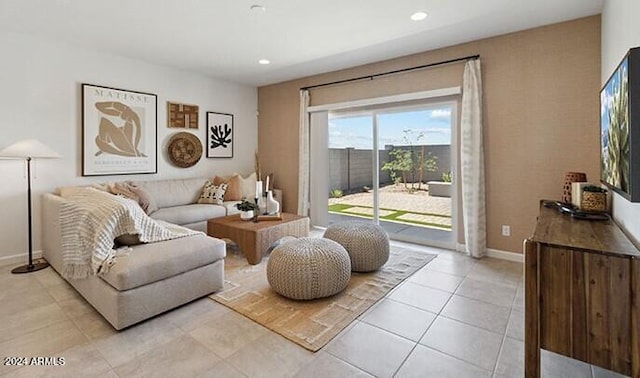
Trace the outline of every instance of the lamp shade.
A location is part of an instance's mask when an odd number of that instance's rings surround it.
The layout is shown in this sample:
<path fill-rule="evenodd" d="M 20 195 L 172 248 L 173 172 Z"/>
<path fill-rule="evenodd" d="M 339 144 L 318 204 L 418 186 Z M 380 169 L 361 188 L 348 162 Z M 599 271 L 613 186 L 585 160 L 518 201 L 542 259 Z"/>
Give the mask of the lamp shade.
<path fill-rule="evenodd" d="M 0 151 L 0 158 L 19 158 L 23 159 L 30 158 L 60 158 L 60 155 L 36 139 L 30 139 L 17 142 L 5 148 Z"/>

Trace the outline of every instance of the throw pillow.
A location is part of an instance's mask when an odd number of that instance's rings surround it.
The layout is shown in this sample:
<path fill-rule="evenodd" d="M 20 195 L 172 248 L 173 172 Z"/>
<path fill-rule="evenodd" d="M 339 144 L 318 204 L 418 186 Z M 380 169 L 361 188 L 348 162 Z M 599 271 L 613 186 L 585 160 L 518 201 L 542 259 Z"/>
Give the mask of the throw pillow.
<path fill-rule="evenodd" d="M 222 205 L 224 200 L 224 195 L 227 188 L 227 184 L 214 185 L 211 181 L 207 180 L 204 185 L 202 193 L 198 202 L 200 204 L 213 204 Z"/>
<path fill-rule="evenodd" d="M 109 192 L 113 194 L 122 196 L 136 201 L 145 212 L 146 214 L 150 214 L 158 209 L 157 206 L 152 198 L 145 190 L 138 186 L 130 182 L 118 182 L 110 185 L 109 188 Z"/>
<path fill-rule="evenodd" d="M 224 201 L 238 201 L 242 199 L 241 185 L 240 181 L 241 177 L 238 174 L 226 179 L 219 176 L 215 176 L 213 180 L 213 185 L 220 185 L 226 182 L 227 188 L 224 197 Z"/>
<path fill-rule="evenodd" d="M 138 196 L 138 202 L 145 212 L 146 214 L 150 214 L 157 210 L 158 210 L 157 203 L 156 205 L 155 201 L 148 192 L 141 187 L 135 184 L 131 183 L 130 186 L 130 190 Z"/>
<path fill-rule="evenodd" d="M 238 173 L 234 173 L 234 176 L 238 175 L 238 178 L 240 185 L 241 198 L 250 199 L 254 199 L 256 195 L 256 186 L 257 176 L 255 172 L 252 173 L 244 178 L 240 175 Z"/>
<path fill-rule="evenodd" d="M 124 182 L 116 182 L 109 186 L 109 192 L 115 195 L 117 195 L 134 200 L 134 201 L 138 202 L 138 195 L 131 191 L 128 183 Z"/>

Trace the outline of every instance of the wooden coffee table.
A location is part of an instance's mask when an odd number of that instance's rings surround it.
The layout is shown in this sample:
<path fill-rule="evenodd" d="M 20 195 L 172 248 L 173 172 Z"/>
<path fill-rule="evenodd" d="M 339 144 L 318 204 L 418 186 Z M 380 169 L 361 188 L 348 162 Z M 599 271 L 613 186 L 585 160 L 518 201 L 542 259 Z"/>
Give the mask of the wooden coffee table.
<path fill-rule="evenodd" d="M 285 236 L 303 237 L 309 235 L 309 218 L 287 213 L 281 213 L 282 220 L 264 220 L 257 222 L 241 220 L 239 214 L 219 218 L 209 219 L 207 227 L 207 234 L 212 237 L 229 239 L 235 242 L 244 254 L 249 264 L 255 265 L 261 262 L 263 255 L 274 242 Z"/>

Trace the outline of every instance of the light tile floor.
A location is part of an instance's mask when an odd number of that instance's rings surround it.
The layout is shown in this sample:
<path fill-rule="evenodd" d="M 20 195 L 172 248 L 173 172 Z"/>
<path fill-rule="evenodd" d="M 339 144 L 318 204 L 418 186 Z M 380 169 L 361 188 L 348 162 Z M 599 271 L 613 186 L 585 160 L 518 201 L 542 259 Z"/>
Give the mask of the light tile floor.
<path fill-rule="evenodd" d="M 16 367 L 0 365 L 0 375 L 22 377 L 69 376 L 132 377 L 138 376 L 187 377 L 477 377 L 523 377 L 523 313 L 522 264 L 492 259 L 475 260 L 451 251 L 402 244 L 406 246 L 438 254 L 437 258 L 392 291 L 317 353 L 311 353 L 248 319 L 207 298 L 200 299 L 120 332 L 116 331 L 62 279 L 51 268 L 26 275 L 12 275 L 9 267 L 0 267 L 0 350 L 3 357 L 65 357 L 65 366 Z M 618 377 L 613 373 L 543 351 L 543 377 Z"/>

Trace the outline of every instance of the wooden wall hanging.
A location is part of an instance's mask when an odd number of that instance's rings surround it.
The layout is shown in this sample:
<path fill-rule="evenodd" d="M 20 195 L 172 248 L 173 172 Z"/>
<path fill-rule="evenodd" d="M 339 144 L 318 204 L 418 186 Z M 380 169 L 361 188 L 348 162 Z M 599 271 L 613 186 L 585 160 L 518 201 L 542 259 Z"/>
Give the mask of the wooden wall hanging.
<path fill-rule="evenodd" d="M 190 105 L 177 103 L 167 102 L 168 115 L 167 119 L 168 123 L 168 127 L 198 129 L 198 117 L 199 107 L 196 105 Z"/>

